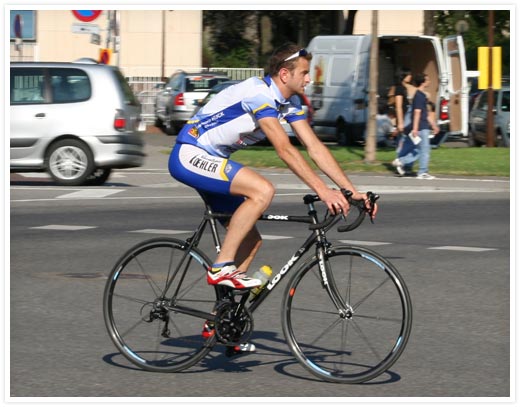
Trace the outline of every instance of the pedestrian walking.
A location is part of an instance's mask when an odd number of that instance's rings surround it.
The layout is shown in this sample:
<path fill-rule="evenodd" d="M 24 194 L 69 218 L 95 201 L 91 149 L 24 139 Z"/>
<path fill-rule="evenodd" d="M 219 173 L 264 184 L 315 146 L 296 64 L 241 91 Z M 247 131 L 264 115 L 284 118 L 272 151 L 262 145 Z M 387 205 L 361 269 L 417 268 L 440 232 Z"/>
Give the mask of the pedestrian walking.
<path fill-rule="evenodd" d="M 436 178 L 429 174 L 430 146 L 429 138 L 432 128 L 435 134 L 439 131 L 434 118 L 429 112 L 428 105 L 428 99 L 426 91 L 430 83 L 428 75 L 421 73 L 414 76 L 414 83 L 416 90 L 412 103 L 412 122 L 411 131 L 405 130 L 409 134 L 404 139 L 403 146 L 398 154 L 398 157 L 393 162 L 399 175 L 405 175 L 405 166 L 410 168 L 415 161 L 419 160 L 419 168 L 417 178 L 430 180 Z"/>

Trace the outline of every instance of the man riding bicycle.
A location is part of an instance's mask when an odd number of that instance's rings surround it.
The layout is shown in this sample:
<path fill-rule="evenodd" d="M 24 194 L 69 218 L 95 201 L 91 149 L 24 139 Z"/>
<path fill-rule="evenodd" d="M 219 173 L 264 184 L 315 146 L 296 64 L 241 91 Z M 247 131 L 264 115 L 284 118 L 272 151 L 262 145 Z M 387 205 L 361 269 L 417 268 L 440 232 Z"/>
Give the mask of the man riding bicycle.
<path fill-rule="evenodd" d="M 261 280 L 248 277 L 246 273 L 261 245 L 261 237 L 255 225 L 259 217 L 269 206 L 275 194 L 274 186 L 265 178 L 253 170 L 228 158 L 235 151 L 255 143 L 267 137 L 279 156 L 294 173 L 314 191 L 327 206 L 331 213 L 348 212 L 349 204 L 340 189 L 344 188 L 353 192 L 353 198 L 367 200 L 367 195 L 358 192 L 330 152 L 315 134 L 308 123 L 297 94 L 303 94 L 305 86 L 310 82 L 309 69 L 311 54 L 294 44 L 285 44 L 275 51 L 269 61 L 269 73 L 263 78 L 253 77 L 230 87 L 219 93 L 186 124 L 178 135 L 169 160 L 169 171 L 175 179 L 196 189 L 215 212 L 232 213 L 221 249 L 206 279 L 210 285 L 223 285 L 238 289 L 254 288 L 262 284 Z M 331 189 L 310 166 L 299 151 L 291 143 L 279 121 L 282 117 L 288 122 L 313 161 L 339 188 Z M 377 210 L 375 206 L 373 216 Z"/>

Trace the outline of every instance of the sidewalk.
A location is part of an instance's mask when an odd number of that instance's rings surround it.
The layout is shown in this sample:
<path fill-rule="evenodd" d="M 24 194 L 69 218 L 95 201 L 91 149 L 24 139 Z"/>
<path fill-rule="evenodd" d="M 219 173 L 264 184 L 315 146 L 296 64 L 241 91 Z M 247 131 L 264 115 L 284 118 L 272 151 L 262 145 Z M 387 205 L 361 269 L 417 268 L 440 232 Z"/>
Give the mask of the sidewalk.
<path fill-rule="evenodd" d="M 470 177 L 439 175 L 437 179 L 431 180 L 420 180 L 413 177 L 399 177 L 394 174 L 353 173 L 348 175 L 357 188 L 364 191 L 373 190 L 378 193 L 386 193 L 441 192 L 476 192 L 510 192 L 510 179 L 501 177 Z M 159 131 L 147 133 L 145 137 L 145 151 L 147 155 L 144 165 L 139 169 L 147 171 L 161 171 L 168 173 L 168 156 L 167 152 L 175 142 L 175 136 L 166 136 Z M 257 170 L 272 182 L 277 189 L 308 190 L 307 186 L 287 168 L 261 168 Z"/>

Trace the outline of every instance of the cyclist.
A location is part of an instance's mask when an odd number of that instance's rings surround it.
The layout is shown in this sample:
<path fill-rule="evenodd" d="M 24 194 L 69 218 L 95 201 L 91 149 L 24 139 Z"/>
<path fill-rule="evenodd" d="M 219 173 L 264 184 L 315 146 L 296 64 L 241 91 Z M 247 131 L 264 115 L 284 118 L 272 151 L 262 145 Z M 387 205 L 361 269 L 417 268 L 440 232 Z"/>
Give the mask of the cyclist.
<path fill-rule="evenodd" d="M 233 152 L 267 138 L 286 165 L 318 195 L 332 213 L 347 212 L 350 206 L 340 190 L 330 188 L 310 166 L 299 151 L 291 143 L 279 121 L 282 117 L 288 122 L 313 161 L 338 187 L 352 190 L 354 199 L 367 199 L 366 195 L 358 192 L 332 155 L 315 134 L 308 123 L 297 94 L 302 94 L 306 85 L 310 82 L 309 69 L 311 54 L 294 44 L 286 44 L 274 51 L 269 61 L 269 73 L 263 78 L 253 77 L 230 87 L 219 93 L 194 116 L 182 129 L 178 136 L 169 160 L 169 171 L 175 179 L 196 189 L 215 212 L 233 213 L 229 222 L 221 250 L 206 277 L 210 285 L 223 285 L 238 289 L 248 289 L 262 285 L 260 280 L 248 277 L 246 273 L 261 244 L 261 237 L 255 225 L 257 220 L 270 204 L 275 192 L 274 186 L 265 178 L 252 169 L 229 159 Z"/>

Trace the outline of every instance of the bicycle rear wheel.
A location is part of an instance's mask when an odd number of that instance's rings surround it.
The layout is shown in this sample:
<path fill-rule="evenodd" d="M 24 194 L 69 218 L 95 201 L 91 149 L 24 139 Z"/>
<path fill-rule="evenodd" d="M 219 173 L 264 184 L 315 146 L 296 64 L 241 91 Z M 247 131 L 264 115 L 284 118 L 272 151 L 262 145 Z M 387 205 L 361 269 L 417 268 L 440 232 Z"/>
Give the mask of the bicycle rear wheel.
<path fill-rule="evenodd" d="M 329 293 L 323 284 L 316 257 L 302 266 L 292 278 L 286 289 L 282 311 L 283 330 L 291 350 L 300 363 L 313 374 L 327 381 L 346 383 L 361 383 L 372 379 L 390 368 L 404 350 L 410 334 L 412 319 L 412 308 L 410 296 L 404 281 L 393 265 L 376 253 L 363 248 L 350 246 L 330 248 L 327 252 L 326 262 L 330 271 L 327 280 L 335 297 L 350 311 L 345 316 L 340 314 Z"/>
<path fill-rule="evenodd" d="M 206 283 L 206 271 L 210 263 L 204 254 L 194 247 L 188 252 L 186 248 L 187 243 L 176 239 L 166 238 L 158 238 L 139 243 L 124 254 L 114 267 L 108 279 L 105 290 L 103 303 L 105 324 L 112 340 L 121 353 L 130 361 L 143 369 L 159 372 L 174 372 L 190 367 L 204 357 L 211 349 L 215 342 L 214 335 L 206 340 L 201 334 L 205 320 L 212 311 L 216 301 L 216 290 Z"/>

